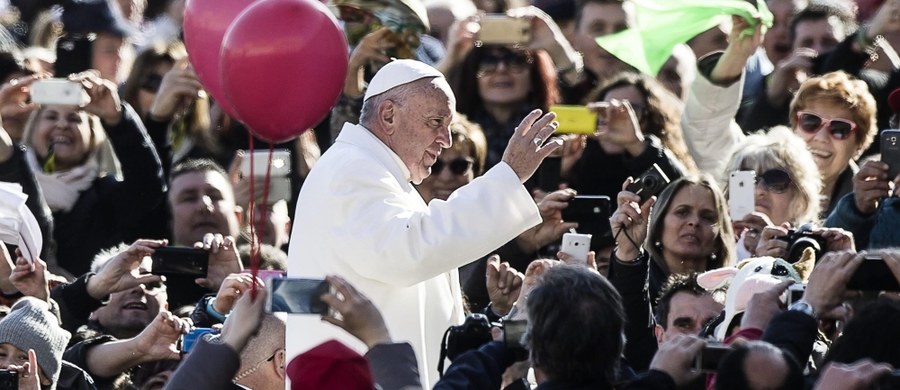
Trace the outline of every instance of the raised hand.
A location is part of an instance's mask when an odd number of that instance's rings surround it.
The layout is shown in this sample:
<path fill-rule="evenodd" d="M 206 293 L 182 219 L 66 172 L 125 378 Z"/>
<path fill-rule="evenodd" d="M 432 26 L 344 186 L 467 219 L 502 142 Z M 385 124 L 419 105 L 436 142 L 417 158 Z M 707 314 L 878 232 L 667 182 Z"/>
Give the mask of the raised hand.
<path fill-rule="evenodd" d="M 519 235 L 517 238 L 517 242 L 521 248 L 527 252 L 532 252 L 561 238 L 563 234 L 573 228 L 577 227 L 577 223 L 562 221 L 562 210 L 568 206 L 568 201 L 574 197 L 576 193 L 573 189 L 563 189 L 551 193 L 543 197 L 539 202 L 538 207 L 542 218 L 542 222 Z"/>
<path fill-rule="evenodd" d="M 616 144 L 625 149 L 632 156 L 639 156 L 646 148 L 642 131 L 641 131 L 639 122 L 631 105 L 627 100 L 618 100 L 614 99 L 609 102 L 597 102 L 588 104 L 588 108 L 598 113 L 597 129 L 596 136 L 601 140 Z"/>
<path fill-rule="evenodd" d="M 203 249 L 209 252 L 209 264 L 206 278 L 200 278 L 196 279 L 196 283 L 213 291 L 218 291 L 225 279 L 230 275 L 241 271 L 242 267 L 239 255 L 236 249 L 234 238 L 230 237 L 226 237 L 220 234 L 207 233 L 204 237 L 202 242 L 195 243 L 194 247 Z"/>
<path fill-rule="evenodd" d="M 118 94 L 116 85 L 112 82 L 101 78 L 99 73 L 95 70 L 89 70 L 69 77 L 74 81 L 80 82 L 90 98 L 90 102 L 83 108 L 87 112 L 96 115 L 106 124 L 110 126 L 114 126 L 118 124 L 123 117 L 121 101 Z"/>
<path fill-rule="evenodd" d="M 641 255 L 641 247 L 647 236 L 647 230 L 651 208 L 656 203 L 656 198 L 651 196 L 643 205 L 639 205 L 640 197 L 636 194 L 624 189 L 633 182 L 629 177 L 623 184 L 623 190 L 617 196 L 617 208 L 610 219 L 611 229 L 617 244 L 616 257 L 621 261 L 634 261 Z"/>
<path fill-rule="evenodd" d="M 516 128 L 515 133 L 511 138 L 503 154 L 502 161 L 509 165 L 523 183 L 532 176 L 541 162 L 555 150 L 562 145 L 562 141 L 558 139 L 547 140 L 559 125 L 555 121 L 556 115 L 552 112 L 542 116 L 542 110 L 536 109 L 527 115 Z"/>
<path fill-rule="evenodd" d="M 321 297 L 322 301 L 328 304 L 335 312 L 340 313 L 340 319 L 333 315 L 324 315 L 321 319 L 345 330 L 371 348 L 378 344 L 391 343 L 391 338 L 380 311 L 369 299 L 348 282 L 339 276 L 332 275 L 326 277 L 326 281 L 334 288 L 337 294 L 333 293 L 326 294 Z"/>
<path fill-rule="evenodd" d="M 153 103 L 149 111 L 150 116 L 156 120 L 163 121 L 167 121 L 171 120 L 178 110 L 189 105 L 200 96 L 203 87 L 191 65 L 187 58 L 183 58 L 177 62 L 163 77 L 160 86 Z"/>
<path fill-rule="evenodd" d="M 486 268 L 486 286 L 491 303 L 491 307 L 495 314 L 502 316 L 508 314 L 515 302 L 519 297 L 524 279 L 524 275 L 513 268 L 506 262 L 501 262 L 499 255 L 492 255 L 488 260 Z"/>
<path fill-rule="evenodd" d="M 160 276 L 140 272 L 139 267 L 144 258 L 151 255 L 155 249 L 167 245 L 167 240 L 151 240 L 144 239 L 136 241 L 126 250 L 116 255 L 106 262 L 96 275 L 87 280 L 87 293 L 96 299 L 101 300 L 113 293 L 129 290 L 142 284 L 148 284 L 162 281 Z"/>
<path fill-rule="evenodd" d="M 881 199 L 890 195 L 890 181 L 896 178 L 888 178 L 888 165 L 882 161 L 870 160 L 863 164 L 859 171 L 854 175 L 852 180 L 855 205 L 858 211 L 862 214 L 867 216 L 874 214 Z"/>

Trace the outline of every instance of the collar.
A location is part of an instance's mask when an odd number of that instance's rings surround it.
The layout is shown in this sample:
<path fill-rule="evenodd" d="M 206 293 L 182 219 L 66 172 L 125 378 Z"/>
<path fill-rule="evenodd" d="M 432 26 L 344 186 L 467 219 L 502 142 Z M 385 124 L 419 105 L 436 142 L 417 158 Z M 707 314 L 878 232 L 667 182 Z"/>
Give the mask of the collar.
<path fill-rule="evenodd" d="M 397 154 L 379 139 L 368 129 L 361 125 L 345 123 L 340 133 L 336 139 L 336 143 L 343 142 L 360 148 L 368 152 L 384 164 L 398 181 L 408 183 L 411 181 L 411 174 L 409 170 Z"/>

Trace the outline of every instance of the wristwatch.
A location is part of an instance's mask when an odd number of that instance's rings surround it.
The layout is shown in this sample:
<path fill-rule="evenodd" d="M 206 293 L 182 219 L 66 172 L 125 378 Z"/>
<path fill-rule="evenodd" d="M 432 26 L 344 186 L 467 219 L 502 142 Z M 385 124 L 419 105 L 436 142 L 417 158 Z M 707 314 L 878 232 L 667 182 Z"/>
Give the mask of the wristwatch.
<path fill-rule="evenodd" d="M 788 310 L 792 311 L 796 311 L 804 313 L 814 318 L 817 318 L 813 307 L 805 300 L 801 299 L 790 306 Z"/>

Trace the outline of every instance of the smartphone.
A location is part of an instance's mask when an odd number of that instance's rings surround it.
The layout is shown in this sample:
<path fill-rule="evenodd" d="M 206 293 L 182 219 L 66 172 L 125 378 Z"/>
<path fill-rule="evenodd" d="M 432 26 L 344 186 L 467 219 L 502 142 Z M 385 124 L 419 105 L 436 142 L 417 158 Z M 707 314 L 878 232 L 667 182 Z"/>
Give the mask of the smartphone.
<path fill-rule="evenodd" d="M 882 130 L 880 143 L 881 161 L 885 163 L 889 166 L 888 175 L 888 180 L 892 180 L 900 174 L 900 129 L 888 129 L 883 131 Z"/>
<path fill-rule="evenodd" d="M 30 88 L 32 102 L 39 104 L 50 105 L 59 105 L 82 106 L 86 105 L 90 99 L 80 83 L 66 79 L 54 78 L 52 79 L 42 79 L 34 81 Z"/>
<path fill-rule="evenodd" d="M 573 260 L 581 264 L 587 264 L 587 257 L 590 250 L 592 234 L 565 233 L 562 238 L 562 242 L 560 250 L 571 256 Z"/>
<path fill-rule="evenodd" d="M 506 320 L 502 322 L 504 343 L 509 350 L 512 351 L 516 361 L 522 361 L 528 359 L 528 350 L 527 345 L 522 341 L 527 328 L 527 320 Z"/>
<path fill-rule="evenodd" d="M 694 369 L 703 373 L 715 373 L 718 369 L 720 363 L 731 350 L 731 349 L 728 345 L 717 343 L 708 343 L 696 357 L 694 361 Z"/>
<path fill-rule="evenodd" d="M 182 336 L 180 352 L 183 354 L 190 352 L 195 344 L 199 341 L 202 336 L 206 334 L 213 333 L 213 334 L 218 333 L 215 329 L 211 328 L 207 328 L 199 327 L 200 328 L 195 328 Z"/>
<path fill-rule="evenodd" d="M 185 247 L 163 247 L 156 248 L 151 256 L 152 261 L 151 272 L 157 275 L 170 275 L 187 276 L 199 278 L 203 278 L 207 276 L 208 265 L 209 261 L 209 255 L 207 251 L 202 249 Z"/>
<path fill-rule="evenodd" d="M 755 194 L 756 172 L 749 170 L 731 172 L 729 180 L 728 195 L 728 206 L 731 219 L 737 221 L 741 220 L 755 210 Z"/>
<path fill-rule="evenodd" d="M 255 150 L 251 151 L 243 150 L 243 158 L 241 162 L 240 171 L 242 177 L 265 177 L 269 160 L 269 150 Z M 289 176 L 291 172 L 291 155 L 289 150 L 285 149 L 274 149 L 272 155 L 270 177 L 282 177 Z M 253 158 L 253 165 L 252 170 L 250 165 L 251 159 L 251 153 Z"/>
<path fill-rule="evenodd" d="M 626 187 L 626 190 L 639 195 L 640 199 L 640 204 L 642 204 L 653 196 L 657 195 L 671 182 L 667 176 L 657 164 L 653 164 L 650 168 L 639 176 L 636 180 Z"/>
<path fill-rule="evenodd" d="M 524 44 L 529 42 L 531 38 L 531 24 L 530 20 L 522 18 L 514 18 L 504 14 L 485 14 L 480 21 L 480 29 L 478 35 L 478 40 L 484 44 L 498 44 L 505 45 Z"/>
<path fill-rule="evenodd" d="M 611 207 L 610 199 L 608 196 L 596 195 L 578 195 L 569 201 L 568 206 L 562 212 L 562 217 L 565 222 L 578 222 L 578 231 L 584 234 L 596 237 L 600 237 L 609 232 L 610 228 L 609 220 Z"/>
<path fill-rule="evenodd" d="M 867 255 L 852 276 L 847 285 L 847 290 L 874 291 L 900 291 L 900 285 L 890 269 L 879 255 Z"/>
<path fill-rule="evenodd" d="M 273 279 L 267 284 L 268 294 L 266 305 L 266 309 L 268 313 L 283 312 L 297 314 L 326 314 L 330 313 L 330 307 L 319 298 L 324 294 L 334 291 L 326 281 L 320 279 L 280 278 Z"/>
<path fill-rule="evenodd" d="M 15 390 L 19 389 L 19 377 L 18 372 L 4 369 L 0 369 L 0 390 Z"/>
<path fill-rule="evenodd" d="M 597 113 L 589 109 L 585 106 L 573 105 L 553 105 L 548 109 L 557 115 L 556 121 L 560 124 L 554 133 L 571 134 L 584 134 L 591 135 L 597 132 Z"/>

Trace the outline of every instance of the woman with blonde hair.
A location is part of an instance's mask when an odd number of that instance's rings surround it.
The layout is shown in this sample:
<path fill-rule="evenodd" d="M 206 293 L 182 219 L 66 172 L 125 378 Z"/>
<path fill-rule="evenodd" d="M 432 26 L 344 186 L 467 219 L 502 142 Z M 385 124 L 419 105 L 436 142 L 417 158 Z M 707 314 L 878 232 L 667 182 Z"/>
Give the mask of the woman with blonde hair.
<path fill-rule="evenodd" d="M 737 171 L 756 171 L 756 184 L 754 188 L 755 211 L 735 222 L 735 233 L 741 238 L 737 247 L 738 259 L 746 258 L 755 253 L 759 235 L 765 227 L 786 224 L 794 226 L 819 220 L 822 181 L 812 155 L 806 148 L 806 144 L 789 129 L 783 126 L 771 128 L 768 133 L 761 132 L 750 135 L 735 150 L 726 169 L 726 174 Z M 728 182 L 724 192 L 728 196 Z"/>

